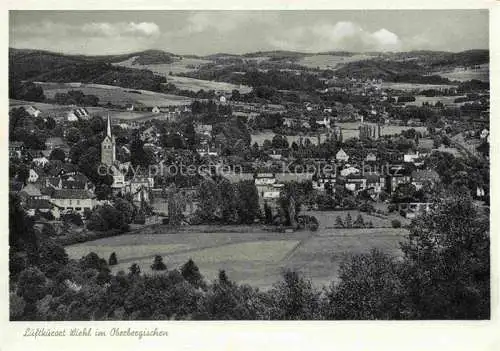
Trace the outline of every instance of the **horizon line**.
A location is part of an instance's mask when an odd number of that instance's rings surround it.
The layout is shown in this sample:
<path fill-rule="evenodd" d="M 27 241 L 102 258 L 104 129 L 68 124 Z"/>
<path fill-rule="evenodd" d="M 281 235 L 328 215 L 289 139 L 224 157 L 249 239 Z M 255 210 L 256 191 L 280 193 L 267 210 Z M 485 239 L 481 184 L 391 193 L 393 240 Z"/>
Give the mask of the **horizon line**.
<path fill-rule="evenodd" d="M 71 56 L 98 57 L 104 57 L 122 55 L 128 55 L 144 53 L 150 51 L 157 51 L 173 55 L 174 56 L 188 56 L 205 57 L 219 55 L 238 56 L 242 56 L 261 53 L 266 53 L 281 52 L 308 55 L 327 55 L 335 53 L 360 54 L 378 54 L 382 55 L 387 54 L 416 53 L 420 52 L 441 53 L 449 53 L 454 54 L 475 51 L 490 51 L 490 48 L 472 48 L 459 51 L 440 50 L 416 49 L 405 51 L 357 51 L 339 50 L 317 51 L 310 52 L 279 49 L 260 50 L 241 53 L 217 52 L 206 54 L 193 54 L 195 53 L 180 54 L 165 50 L 152 48 L 136 51 L 121 52 L 105 54 L 94 54 L 74 53 L 35 48 L 19 47 L 9 46 L 9 51 L 13 49 L 18 50 L 23 50 L 38 51 L 48 53 Z"/>

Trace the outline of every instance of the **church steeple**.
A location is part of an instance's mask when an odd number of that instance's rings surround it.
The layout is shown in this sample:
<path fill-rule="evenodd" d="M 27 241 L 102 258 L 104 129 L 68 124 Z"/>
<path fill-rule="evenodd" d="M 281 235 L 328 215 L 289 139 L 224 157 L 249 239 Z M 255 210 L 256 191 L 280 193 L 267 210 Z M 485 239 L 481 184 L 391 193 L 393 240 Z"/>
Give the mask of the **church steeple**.
<path fill-rule="evenodd" d="M 111 125 L 109 113 L 108 112 L 107 121 L 107 132 L 106 136 L 112 137 L 111 132 Z"/>
<path fill-rule="evenodd" d="M 101 144 L 101 163 L 105 164 L 110 166 L 114 164 L 116 159 L 115 143 L 115 139 L 111 132 L 111 126 L 110 117 L 108 113 L 107 120 L 107 131 L 105 136 Z"/>

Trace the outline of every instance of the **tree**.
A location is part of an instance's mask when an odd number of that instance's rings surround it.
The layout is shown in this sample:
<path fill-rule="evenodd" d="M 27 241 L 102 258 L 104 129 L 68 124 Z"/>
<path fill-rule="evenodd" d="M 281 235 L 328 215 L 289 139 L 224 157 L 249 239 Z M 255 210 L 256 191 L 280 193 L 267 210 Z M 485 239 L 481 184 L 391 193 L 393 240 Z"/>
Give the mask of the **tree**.
<path fill-rule="evenodd" d="M 163 262 L 163 257 L 159 255 L 156 255 L 154 259 L 154 261 L 152 265 L 151 264 L 151 269 L 157 271 L 166 270 L 167 268 L 165 264 Z"/>
<path fill-rule="evenodd" d="M 211 221 L 215 218 L 220 218 L 221 215 L 219 205 L 219 195 L 217 191 L 216 184 L 212 179 L 206 179 L 200 183 L 199 189 L 200 205 L 198 212 L 202 219 Z"/>
<path fill-rule="evenodd" d="M 129 268 L 129 274 L 132 276 L 139 276 L 141 272 L 139 265 L 137 263 L 133 263 Z"/>
<path fill-rule="evenodd" d="M 238 223 L 238 200 L 235 187 L 227 179 L 223 179 L 217 183 L 217 191 L 219 194 L 219 205 L 221 209 L 221 218 L 224 223 L 233 224 Z"/>
<path fill-rule="evenodd" d="M 27 215 L 18 196 L 13 194 L 9 194 L 9 245 L 13 252 L 17 252 L 22 251 L 26 252 L 29 264 L 37 264 L 39 257 L 39 241 L 35 232 L 33 219 Z"/>
<path fill-rule="evenodd" d="M 237 210 L 239 218 L 242 223 L 249 224 L 253 223 L 255 219 L 259 217 L 260 215 L 259 197 L 254 181 L 245 180 L 247 181 L 242 181 L 237 184 Z"/>
<path fill-rule="evenodd" d="M 264 207 L 265 218 L 266 224 L 272 224 L 273 220 L 273 215 L 271 207 L 269 206 L 267 202 L 265 202 Z"/>
<path fill-rule="evenodd" d="M 400 221 L 396 219 L 395 219 L 391 221 L 391 226 L 394 228 L 400 228 L 401 226 L 401 221 Z"/>
<path fill-rule="evenodd" d="M 17 170 L 17 179 L 25 185 L 27 184 L 27 181 L 29 177 L 29 167 L 24 164 L 21 164 Z"/>
<path fill-rule="evenodd" d="M 295 226 L 296 222 L 296 218 L 299 213 L 301 208 L 302 192 L 301 186 L 295 182 L 287 183 L 280 195 L 279 202 L 281 208 L 285 216 L 285 220 L 287 225 Z"/>
<path fill-rule="evenodd" d="M 186 204 L 186 200 L 182 194 L 178 192 L 175 187 L 169 191 L 168 204 L 168 216 L 169 224 L 173 226 L 180 226 L 184 217 L 183 212 Z"/>
<path fill-rule="evenodd" d="M 358 214 L 357 218 L 356 219 L 353 224 L 353 227 L 356 228 L 364 228 L 365 225 L 364 220 L 361 214 Z"/>
<path fill-rule="evenodd" d="M 343 228 L 344 226 L 344 222 L 343 222 L 341 217 L 339 216 L 337 216 L 335 222 L 335 227 L 339 228 Z"/>
<path fill-rule="evenodd" d="M 47 292 L 47 279 L 43 272 L 38 268 L 34 266 L 29 267 L 20 274 L 19 279 L 17 283 L 17 295 L 22 297 L 28 304 L 33 304 L 45 296 Z"/>
<path fill-rule="evenodd" d="M 271 309 L 271 319 L 288 320 L 297 320 L 320 319 L 321 315 L 320 302 L 320 294 L 313 289 L 311 282 L 303 278 L 296 272 L 289 270 L 283 272 L 283 277 L 281 281 L 274 285 L 269 293 L 270 297 L 273 302 Z"/>
<path fill-rule="evenodd" d="M 416 192 L 416 186 L 410 183 L 403 183 L 398 185 L 394 192 L 392 196 L 392 201 L 396 203 L 400 203 L 411 202 L 414 197 Z"/>
<path fill-rule="evenodd" d="M 140 166 L 143 167 L 147 167 L 154 162 L 152 158 L 150 154 L 148 154 L 144 148 L 144 142 L 140 138 L 137 133 L 132 140 L 130 147 L 130 158 L 131 162 L 134 167 Z"/>
<path fill-rule="evenodd" d="M 57 124 L 53 117 L 52 119 L 50 116 L 46 118 L 45 126 L 47 129 L 52 130 L 56 128 Z"/>
<path fill-rule="evenodd" d="M 65 134 L 65 139 L 70 143 L 76 143 L 81 140 L 81 135 L 79 129 L 74 127 L 70 128 L 69 128 Z"/>
<path fill-rule="evenodd" d="M 348 228 L 352 228 L 352 218 L 350 213 L 347 213 L 345 221 L 345 227 Z"/>
<path fill-rule="evenodd" d="M 135 205 L 130 201 L 126 199 L 116 197 L 113 201 L 113 204 L 114 208 L 122 214 L 124 219 L 126 223 L 131 224 L 134 218 L 137 213 L 137 209 Z"/>
<path fill-rule="evenodd" d="M 121 232 L 125 232 L 129 230 L 129 225 L 126 218 L 124 214 L 112 206 L 108 205 L 104 205 L 95 208 L 90 217 L 87 224 L 87 228 L 91 230 L 101 231 L 118 230 Z"/>
<path fill-rule="evenodd" d="M 329 293 L 329 306 L 328 319 L 370 320 L 377 319 L 403 319 L 407 317 L 405 303 L 406 299 L 404 285 L 401 280 L 400 273 L 401 268 L 393 257 L 374 249 L 370 253 L 348 256 L 341 264 L 339 270 L 339 284 L 331 286 Z"/>
<path fill-rule="evenodd" d="M 12 93 L 16 94 L 11 98 L 22 100 L 38 102 L 42 102 L 46 99 L 42 87 L 31 82 L 29 82 L 16 86 L 19 88 Z"/>
<path fill-rule="evenodd" d="M 196 134 L 194 124 L 194 122 L 190 121 L 186 126 L 184 131 L 184 135 L 186 139 L 187 147 L 191 150 L 195 150 L 196 144 Z"/>
<path fill-rule="evenodd" d="M 490 246 L 488 213 L 475 205 L 470 195 L 465 192 L 456 192 L 451 194 L 443 193 L 435 198 L 433 211 L 422 215 L 415 219 L 410 226 L 409 239 L 402 245 L 406 266 L 405 278 L 407 282 L 407 293 L 414 311 L 412 318 L 427 319 L 490 319 Z"/>
<path fill-rule="evenodd" d="M 181 273 L 184 279 L 197 288 L 201 288 L 205 286 L 205 282 L 203 281 L 203 277 L 200 272 L 198 266 L 194 263 L 192 259 L 190 258 L 181 268 Z"/>
<path fill-rule="evenodd" d="M 116 265 L 118 263 L 116 253 L 114 252 L 112 252 L 109 258 L 108 262 L 109 266 Z"/>
<path fill-rule="evenodd" d="M 54 149 L 53 149 L 49 157 L 52 160 L 59 160 L 62 162 L 64 162 L 66 158 L 65 152 L 61 149 L 60 148 L 56 148 Z"/>

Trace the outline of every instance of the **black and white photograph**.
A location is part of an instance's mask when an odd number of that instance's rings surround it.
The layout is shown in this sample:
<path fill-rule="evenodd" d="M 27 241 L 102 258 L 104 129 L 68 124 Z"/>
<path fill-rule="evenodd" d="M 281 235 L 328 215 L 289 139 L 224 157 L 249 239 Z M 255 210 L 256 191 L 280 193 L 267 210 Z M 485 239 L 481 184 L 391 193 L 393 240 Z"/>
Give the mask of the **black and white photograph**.
<path fill-rule="evenodd" d="M 57 336 L 50 322 L 187 321 L 489 321 L 492 317 L 490 238 L 490 9 L 220 10 L 118 10 L 114 10 L 9 10 L 8 32 L 8 154 L 8 232 L 8 316 L 10 323 L 28 322 L 24 338 Z M 136 331 L 109 323 L 106 336 L 163 337 L 161 327 Z M 87 324 L 76 335 L 94 334 L 93 324 Z"/>

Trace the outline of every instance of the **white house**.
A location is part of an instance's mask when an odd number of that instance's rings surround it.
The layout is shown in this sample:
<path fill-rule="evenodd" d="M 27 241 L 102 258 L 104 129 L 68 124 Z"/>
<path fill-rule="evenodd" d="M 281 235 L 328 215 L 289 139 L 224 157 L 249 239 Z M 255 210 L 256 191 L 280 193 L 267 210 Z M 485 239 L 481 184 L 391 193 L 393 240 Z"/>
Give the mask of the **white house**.
<path fill-rule="evenodd" d="M 36 165 L 36 166 L 41 167 L 45 167 L 50 161 L 44 156 L 42 157 L 34 158 L 33 161 Z"/>
<path fill-rule="evenodd" d="M 255 184 L 256 186 L 263 185 L 271 185 L 276 183 L 276 179 L 273 174 L 269 173 L 260 173 L 259 175 L 258 173 L 255 179 Z"/>
<path fill-rule="evenodd" d="M 28 182 L 33 183 L 34 183 L 38 180 L 39 176 L 35 170 L 31 169 L 29 171 Z"/>
<path fill-rule="evenodd" d="M 89 191 L 80 189 L 55 189 L 52 194 L 50 202 L 64 210 L 77 212 L 81 214 L 86 210 L 92 210 L 96 205 L 96 201 L 93 195 Z"/>
<path fill-rule="evenodd" d="M 29 106 L 24 107 L 24 110 L 32 117 L 38 117 L 40 115 L 41 111 L 35 107 L 31 105 Z"/>
<path fill-rule="evenodd" d="M 336 154 L 336 160 L 338 161 L 347 162 L 349 159 L 349 157 L 346 152 L 342 149 L 340 149 Z"/>
<path fill-rule="evenodd" d="M 345 168 L 340 171 L 340 175 L 343 177 L 346 177 L 350 175 L 355 175 L 360 174 L 360 170 L 356 168 L 351 166 L 352 167 L 349 167 Z"/>
<path fill-rule="evenodd" d="M 71 122 L 76 121 L 77 121 L 80 119 L 89 119 L 90 117 L 90 115 L 87 109 L 85 108 L 76 108 L 68 112 L 67 116 L 67 120 Z"/>

